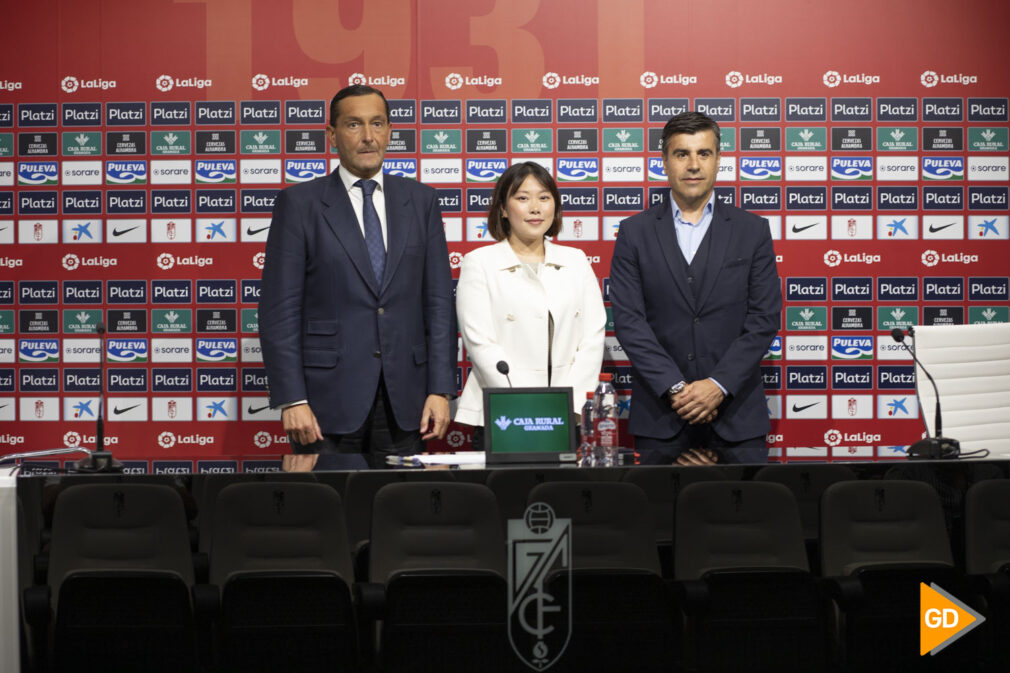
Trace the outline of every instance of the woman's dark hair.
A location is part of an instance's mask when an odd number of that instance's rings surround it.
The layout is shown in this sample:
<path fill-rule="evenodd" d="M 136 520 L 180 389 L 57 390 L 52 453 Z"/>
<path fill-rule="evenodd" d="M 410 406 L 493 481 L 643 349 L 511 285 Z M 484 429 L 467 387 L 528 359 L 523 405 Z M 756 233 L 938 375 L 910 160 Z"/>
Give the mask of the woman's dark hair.
<path fill-rule="evenodd" d="M 554 200 L 554 219 L 549 229 L 545 232 L 545 236 L 556 236 L 562 229 L 562 215 L 561 200 L 555 181 L 547 170 L 538 163 L 529 161 L 511 165 L 498 180 L 492 197 L 487 220 L 488 234 L 498 242 L 507 238 L 510 232 L 510 226 L 507 219 L 502 213 L 508 199 L 516 193 L 527 177 L 533 176 L 540 184 L 550 192 Z"/>

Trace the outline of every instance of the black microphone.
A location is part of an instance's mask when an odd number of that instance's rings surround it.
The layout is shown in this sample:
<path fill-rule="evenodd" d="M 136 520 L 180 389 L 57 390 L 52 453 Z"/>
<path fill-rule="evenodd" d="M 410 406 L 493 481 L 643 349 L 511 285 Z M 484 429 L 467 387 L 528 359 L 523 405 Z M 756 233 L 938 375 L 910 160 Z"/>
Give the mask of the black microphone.
<path fill-rule="evenodd" d="M 919 361 L 914 352 L 904 341 L 906 332 L 899 328 L 894 328 L 891 332 L 892 338 L 901 345 L 911 356 L 914 362 L 926 375 L 933 387 L 936 399 L 935 404 L 935 436 L 922 439 L 909 446 L 907 451 L 909 459 L 928 459 L 957 458 L 960 453 L 960 446 L 958 440 L 942 437 L 942 428 L 941 404 L 938 388 L 933 378 L 923 364 Z M 913 329 L 909 329 L 908 335 L 914 336 Z"/>
<path fill-rule="evenodd" d="M 501 359 L 496 365 L 498 372 L 504 375 L 509 383 L 509 388 L 513 387 L 510 380 L 509 375 L 510 368 L 507 362 Z"/>
<path fill-rule="evenodd" d="M 100 321 L 95 327 L 100 340 L 99 394 L 96 424 L 96 433 L 95 448 L 91 455 L 81 459 L 75 463 L 75 471 L 85 473 L 123 473 L 123 465 L 114 459 L 110 451 L 105 448 L 104 433 L 105 385 L 105 371 L 106 351 L 105 334 L 106 328 L 104 323 Z"/>

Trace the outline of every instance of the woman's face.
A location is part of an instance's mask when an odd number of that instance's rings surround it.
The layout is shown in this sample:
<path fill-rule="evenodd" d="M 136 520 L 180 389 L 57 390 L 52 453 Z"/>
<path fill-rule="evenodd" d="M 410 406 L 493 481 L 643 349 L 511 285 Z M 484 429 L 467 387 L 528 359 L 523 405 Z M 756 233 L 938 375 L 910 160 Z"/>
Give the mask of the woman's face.
<path fill-rule="evenodd" d="M 542 240 L 546 232 L 553 225 L 555 210 L 555 202 L 552 193 L 534 177 L 531 175 L 526 177 L 515 192 L 507 200 L 503 208 L 503 216 L 507 218 L 510 229 L 509 239 L 515 238 L 526 243 Z"/>

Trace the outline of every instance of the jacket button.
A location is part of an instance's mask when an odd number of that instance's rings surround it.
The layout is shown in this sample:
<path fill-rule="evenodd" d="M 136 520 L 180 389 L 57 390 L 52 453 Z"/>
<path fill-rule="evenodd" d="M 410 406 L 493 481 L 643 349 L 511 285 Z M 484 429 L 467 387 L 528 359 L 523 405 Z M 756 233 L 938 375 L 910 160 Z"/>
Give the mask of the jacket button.
<path fill-rule="evenodd" d="M 384 309 L 383 307 L 379 307 L 377 311 L 378 313 L 378 315 L 384 315 L 385 310 Z"/>
<path fill-rule="evenodd" d="M 693 353 L 689 353 L 686 358 L 690 361 L 692 361 L 696 358 L 695 357 Z"/>
<path fill-rule="evenodd" d="M 376 358 L 381 358 L 381 351 L 374 351 L 373 353 L 373 357 Z"/>
<path fill-rule="evenodd" d="M 698 318 L 697 315 L 694 319 L 694 323 L 696 324 L 700 324 L 701 320 L 699 316 Z M 381 309 L 380 310 L 381 312 Z"/>

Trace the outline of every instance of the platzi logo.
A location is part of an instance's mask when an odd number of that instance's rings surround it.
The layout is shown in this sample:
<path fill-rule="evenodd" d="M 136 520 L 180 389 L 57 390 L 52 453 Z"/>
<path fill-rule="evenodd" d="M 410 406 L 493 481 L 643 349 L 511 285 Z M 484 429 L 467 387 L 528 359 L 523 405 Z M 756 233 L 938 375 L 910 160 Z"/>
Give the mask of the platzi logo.
<path fill-rule="evenodd" d="M 517 656 L 535 671 L 543 671 L 557 661 L 565 651 L 571 637 L 571 591 L 567 604 L 559 604 L 555 597 L 547 592 L 546 578 L 560 572 L 567 573 L 569 586 L 571 578 L 571 519 L 558 519 L 549 505 L 541 502 L 529 504 L 522 519 L 509 519 L 508 524 L 508 631 L 510 643 Z"/>
<path fill-rule="evenodd" d="M 926 70 L 920 76 L 920 83 L 927 88 L 932 88 L 940 84 L 949 84 L 972 85 L 978 83 L 978 76 L 960 73 L 954 74 L 942 74 L 932 70 Z"/>
<path fill-rule="evenodd" d="M 689 85 L 697 84 L 698 80 L 697 76 L 678 74 L 673 75 L 667 74 L 658 74 L 652 71 L 645 71 L 640 76 L 639 82 L 642 87 L 649 89 L 653 88 L 660 84 L 677 84 L 686 86 Z"/>
<path fill-rule="evenodd" d="M 863 73 L 853 74 L 843 74 L 833 70 L 828 70 L 822 77 L 823 84 L 829 88 L 834 88 L 842 84 L 858 84 L 871 85 L 880 83 L 880 79 L 879 75 L 875 75 Z"/>
<path fill-rule="evenodd" d="M 287 76 L 278 78 L 269 76 L 264 74 L 257 74 L 251 78 L 251 86 L 258 91 L 263 91 L 271 87 L 290 87 L 297 88 L 308 85 L 308 78 L 301 78 L 293 76 Z"/>
<path fill-rule="evenodd" d="M 756 74 L 745 74 L 738 71 L 731 71 L 726 74 L 725 79 L 726 85 L 732 88 L 737 88 L 744 84 L 755 84 L 774 85 L 783 83 L 783 76 L 768 73 Z"/>
<path fill-rule="evenodd" d="M 502 85 L 502 78 L 484 75 L 474 76 L 465 76 L 454 72 L 447 74 L 444 81 L 447 88 L 454 91 L 460 89 L 463 85 L 472 86 L 494 87 Z"/>

